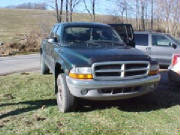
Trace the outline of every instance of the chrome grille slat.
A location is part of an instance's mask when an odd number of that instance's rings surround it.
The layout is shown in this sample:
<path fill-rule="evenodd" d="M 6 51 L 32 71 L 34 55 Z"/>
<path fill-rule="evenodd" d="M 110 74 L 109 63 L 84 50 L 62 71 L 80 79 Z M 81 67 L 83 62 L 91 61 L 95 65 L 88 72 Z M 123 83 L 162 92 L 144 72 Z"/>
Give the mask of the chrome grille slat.
<path fill-rule="evenodd" d="M 96 72 L 106 72 L 104 73 L 109 72 L 121 72 L 121 70 L 117 69 L 103 69 L 101 70 L 96 70 Z"/>
<path fill-rule="evenodd" d="M 138 68 L 140 69 L 136 68 L 138 69 L 130 69 L 126 70 L 126 72 L 131 71 L 140 71 L 149 70 L 149 68 Z"/>
<path fill-rule="evenodd" d="M 150 63 L 147 61 L 119 61 L 115 62 L 108 62 L 94 63 L 92 66 L 92 68 L 94 79 L 101 80 L 119 80 L 132 79 L 139 78 L 147 76 L 150 69 Z M 119 68 L 118 70 L 116 66 L 120 67 Z"/>

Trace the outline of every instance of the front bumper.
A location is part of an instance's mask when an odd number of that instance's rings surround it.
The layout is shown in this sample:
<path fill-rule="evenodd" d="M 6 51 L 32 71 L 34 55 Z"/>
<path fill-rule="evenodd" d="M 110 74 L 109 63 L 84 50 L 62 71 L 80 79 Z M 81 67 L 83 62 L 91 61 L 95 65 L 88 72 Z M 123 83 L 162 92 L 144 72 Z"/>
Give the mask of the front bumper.
<path fill-rule="evenodd" d="M 82 80 L 70 78 L 69 76 L 66 76 L 66 81 L 69 89 L 72 95 L 76 97 L 88 99 L 93 100 L 110 100 L 125 99 L 135 97 L 142 95 L 143 95 L 152 91 L 156 88 L 157 85 L 160 80 L 160 76 L 159 74 L 157 75 L 149 76 L 144 78 L 128 80 L 112 81 L 107 81 L 89 80 Z M 130 92 L 122 92 L 114 94 L 110 93 L 104 93 L 100 92 L 101 89 L 110 88 L 108 89 L 118 88 L 122 88 L 135 87 L 138 86 L 139 88 L 138 90 Z"/>

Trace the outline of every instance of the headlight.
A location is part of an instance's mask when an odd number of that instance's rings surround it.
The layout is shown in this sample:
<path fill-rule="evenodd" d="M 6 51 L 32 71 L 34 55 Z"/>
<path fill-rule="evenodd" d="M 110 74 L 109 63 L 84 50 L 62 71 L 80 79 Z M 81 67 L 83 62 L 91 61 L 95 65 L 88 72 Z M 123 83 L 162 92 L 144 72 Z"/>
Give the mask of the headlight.
<path fill-rule="evenodd" d="M 69 75 L 71 78 L 82 79 L 93 79 L 92 70 L 90 67 L 75 67 L 70 71 Z"/>
<path fill-rule="evenodd" d="M 154 64 L 152 65 L 151 65 L 149 73 L 149 75 L 155 75 L 159 73 L 159 64 Z"/>

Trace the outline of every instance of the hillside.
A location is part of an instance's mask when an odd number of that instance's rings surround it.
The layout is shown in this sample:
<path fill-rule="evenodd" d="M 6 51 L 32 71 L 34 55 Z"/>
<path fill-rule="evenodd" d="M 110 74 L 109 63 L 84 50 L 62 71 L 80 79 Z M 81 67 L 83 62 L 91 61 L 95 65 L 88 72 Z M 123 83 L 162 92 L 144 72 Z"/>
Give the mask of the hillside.
<path fill-rule="evenodd" d="M 56 23 L 56 15 L 54 11 L 44 10 L 21 9 L 20 9 L 0 9 L 0 43 L 2 42 L 6 45 L 0 46 L 0 56 L 9 55 L 13 55 L 17 53 L 22 52 L 22 53 L 38 51 L 39 50 L 39 46 L 42 38 L 47 36 L 53 24 Z M 104 15 L 96 15 L 96 20 L 97 22 L 108 23 L 119 23 L 123 20 L 122 19 L 121 17 Z M 91 20 L 89 15 L 85 13 L 76 13 L 74 14 L 73 15 L 73 21 L 89 21 Z M 165 23 L 161 25 L 155 21 L 154 22 L 154 30 L 156 31 L 165 32 L 164 26 L 166 26 L 166 23 Z M 136 24 L 136 20 L 132 18 L 129 18 L 124 22 L 132 24 L 135 30 L 139 29 Z M 147 26 L 146 30 L 150 29 L 150 20 L 146 20 L 146 24 Z M 140 20 L 137 21 L 140 22 Z"/>
<path fill-rule="evenodd" d="M 33 31 L 39 31 L 42 33 L 47 33 L 50 31 L 49 30 L 56 21 L 55 11 L 40 10 L 20 9 L 0 9 L 0 19 L 1 17 L 0 26 L 0 42 L 13 42 L 19 40 L 19 38 L 25 34 L 29 33 Z M 90 21 L 90 18 L 88 14 L 74 14 L 73 19 L 75 21 Z M 103 16 L 97 15 L 97 21 L 101 20 L 102 23 L 104 21 L 107 16 Z"/>
<path fill-rule="evenodd" d="M 0 43 L 4 43 L 4 45 L 0 47 L 0 56 L 13 55 L 20 53 L 35 52 L 39 50 L 40 43 L 42 38 L 46 37 L 50 30 L 53 24 L 56 23 L 56 15 L 54 11 L 42 10 L 22 9 L 0 9 L 0 19 L 1 17 L 0 24 Z M 76 13 L 74 14 L 73 15 L 73 21 L 90 21 L 90 17 L 88 14 L 82 13 Z M 99 22 L 107 23 L 113 19 L 112 16 L 97 15 L 96 17 L 96 21 Z"/>
<path fill-rule="evenodd" d="M 19 36 L 24 36 L 22 35 L 30 32 L 33 30 L 40 30 L 40 29 L 42 26 L 43 25 L 51 26 L 55 21 L 55 19 L 54 12 L 50 11 L 38 10 L 31 10 L 13 9 L 0 9 L 0 19 L 1 17 L 0 26 L 0 41 L 5 42 L 13 42 L 19 39 Z"/>
<path fill-rule="evenodd" d="M 47 36 L 53 24 L 56 23 L 56 19 L 55 12 L 53 11 L 42 10 L 22 9 L 0 9 L 0 19 L 1 17 L 0 24 L 0 43 L 4 43 L 4 45 L 0 47 L 0 56 L 13 55 L 17 54 L 18 53 L 22 53 L 37 52 L 39 49 L 40 43 L 42 38 Z M 87 14 L 83 14 L 79 15 L 80 14 L 75 14 L 74 17 L 74 21 L 89 21 L 90 19 L 88 15 Z"/>

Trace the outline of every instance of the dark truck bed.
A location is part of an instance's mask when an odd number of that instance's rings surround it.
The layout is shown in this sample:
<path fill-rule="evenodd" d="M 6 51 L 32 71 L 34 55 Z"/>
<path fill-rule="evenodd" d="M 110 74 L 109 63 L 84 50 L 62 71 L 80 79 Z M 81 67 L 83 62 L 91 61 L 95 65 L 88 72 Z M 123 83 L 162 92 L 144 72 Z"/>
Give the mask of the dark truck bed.
<path fill-rule="evenodd" d="M 130 46 L 135 47 L 134 36 L 134 32 L 133 28 L 131 24 L 109 24 L 111 27 L 115 29 L 121 38 L 126 44 Z"/>

